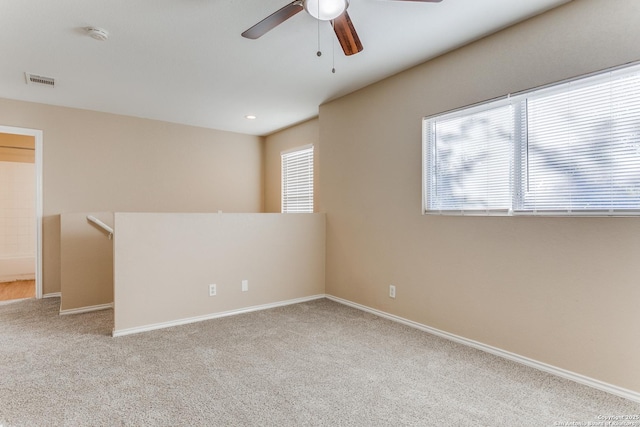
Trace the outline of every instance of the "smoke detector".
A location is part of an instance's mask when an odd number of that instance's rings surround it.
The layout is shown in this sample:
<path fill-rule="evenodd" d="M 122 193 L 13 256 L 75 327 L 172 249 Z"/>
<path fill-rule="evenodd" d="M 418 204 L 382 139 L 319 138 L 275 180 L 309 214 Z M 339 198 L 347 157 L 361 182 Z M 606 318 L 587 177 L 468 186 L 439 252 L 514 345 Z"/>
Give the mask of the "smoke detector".
<path fill-rule="evenodd" d="M 108 39 L 109 35 L 108 31 L 102 28 L 96 27 L 86 27 L 87 34 L 91 37 L 97 40 L 101 41 L 105 41 Z"/>

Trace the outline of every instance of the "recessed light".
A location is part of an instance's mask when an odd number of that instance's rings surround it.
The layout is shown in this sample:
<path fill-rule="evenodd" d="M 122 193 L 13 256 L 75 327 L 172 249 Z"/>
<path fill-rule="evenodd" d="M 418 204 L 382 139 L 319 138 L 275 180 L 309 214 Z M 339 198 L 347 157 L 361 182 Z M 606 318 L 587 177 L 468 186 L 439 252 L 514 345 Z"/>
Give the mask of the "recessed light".
<path fill-rule="evenodd" d="M 245 118 L 249 120 L 254 120 L 258 117 L 254 115 L 245 115 Z"/>

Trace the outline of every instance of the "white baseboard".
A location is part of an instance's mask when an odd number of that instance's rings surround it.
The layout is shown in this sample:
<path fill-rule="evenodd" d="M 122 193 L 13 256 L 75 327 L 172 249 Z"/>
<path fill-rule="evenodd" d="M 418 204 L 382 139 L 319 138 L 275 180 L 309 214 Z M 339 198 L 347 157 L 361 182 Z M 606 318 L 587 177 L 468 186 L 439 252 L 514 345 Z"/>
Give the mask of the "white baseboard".
<path fill-rule="evenodd" d="M 43 294 L 42 298 L 60 298 L 61 296 L 61 292 L 53 292 L 55 293 L 51 293 Z"/>
<path fill-rule="evenodd" d="M 324 294 L 316 295 L 272 303 L 254 306 L 199 316 L 158 323 L 137 327 L 129 328 L 118 330 L 113 329 L 112 336 L 117 337 L 171 327 L 224 317 L 268 309 L 310 301 L 325 298 Z"/>
<path fill-rule="evenodd" d="M 113 303 L 104 304 L 84 307 L 72 309 L 60 310 L 59 315 L 67 315 L 84 313 L 102 310 L 109 309 L 113 308 Z"/>
<path fill-rule="evenodd" d="M 400 323 L 410 326 L 429 333 L 461 344 L 475 348 L 500 357 L 537 369 L 596 389 L 640 403 L 640 393 L 607 383 L 576 373 L 541 362 L 485 344 L 418 323 L 404 318 L 375 309 L 334 296 L 326 295 L 327 299 Z"/>

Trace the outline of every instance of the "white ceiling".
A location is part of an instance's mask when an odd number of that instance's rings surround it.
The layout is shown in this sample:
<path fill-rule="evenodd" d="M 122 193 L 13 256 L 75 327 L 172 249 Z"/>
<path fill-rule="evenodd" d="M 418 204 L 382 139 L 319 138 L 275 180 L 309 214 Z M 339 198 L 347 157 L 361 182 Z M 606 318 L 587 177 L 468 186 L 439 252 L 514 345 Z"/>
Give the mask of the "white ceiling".
<path fill-rule="evenodd" d="M 350 57 L 344 56 L 328 22 L 318 22 L 303 11 L 255 41 L 239 36 L 243 31 L 291 1 L 281 0 L 0 0 L 0 97 L 100 111 L 257 135 L 264 135 L 315 116 L 321 104 L 568 1 L 564 0 L 444 0 L 440 3 L 428 3 L 376 0 L 351 0 L 348 11 L 364 47 L 363 52 Z M 24 72 L 56 78 L 56 88 L 25 84 Z M 105 43 L 86 36 L 86 26 L 102 27 L 109 31 L 110 37 Z M 244 118 L 249 114 L 258 116 L 253 122 Z M 318 41 L 323 54 L 317 57 Z M 336 74 L 330 72 L 335 62 Z"/>

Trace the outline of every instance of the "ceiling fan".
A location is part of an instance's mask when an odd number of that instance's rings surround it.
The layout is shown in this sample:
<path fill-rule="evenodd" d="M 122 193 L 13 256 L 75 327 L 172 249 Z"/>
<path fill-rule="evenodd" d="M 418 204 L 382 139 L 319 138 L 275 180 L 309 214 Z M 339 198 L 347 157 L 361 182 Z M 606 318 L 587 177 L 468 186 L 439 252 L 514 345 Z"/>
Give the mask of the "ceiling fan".
<path fill-rule="evenodd" d="M 241 34 L 244 38 L 257 39 L 304 9 L 308 13 L 316 19 L 323 21 L 331 21 L 334 31 L 341 46 L 346 56 L 358 53 L 364 49 L 347 11 L 349 4 L 349 0 L 295 0 L 259 22 Z M 392 0 L 395 1 L 406 1 L 436 3 L 443 0 Z"/>

